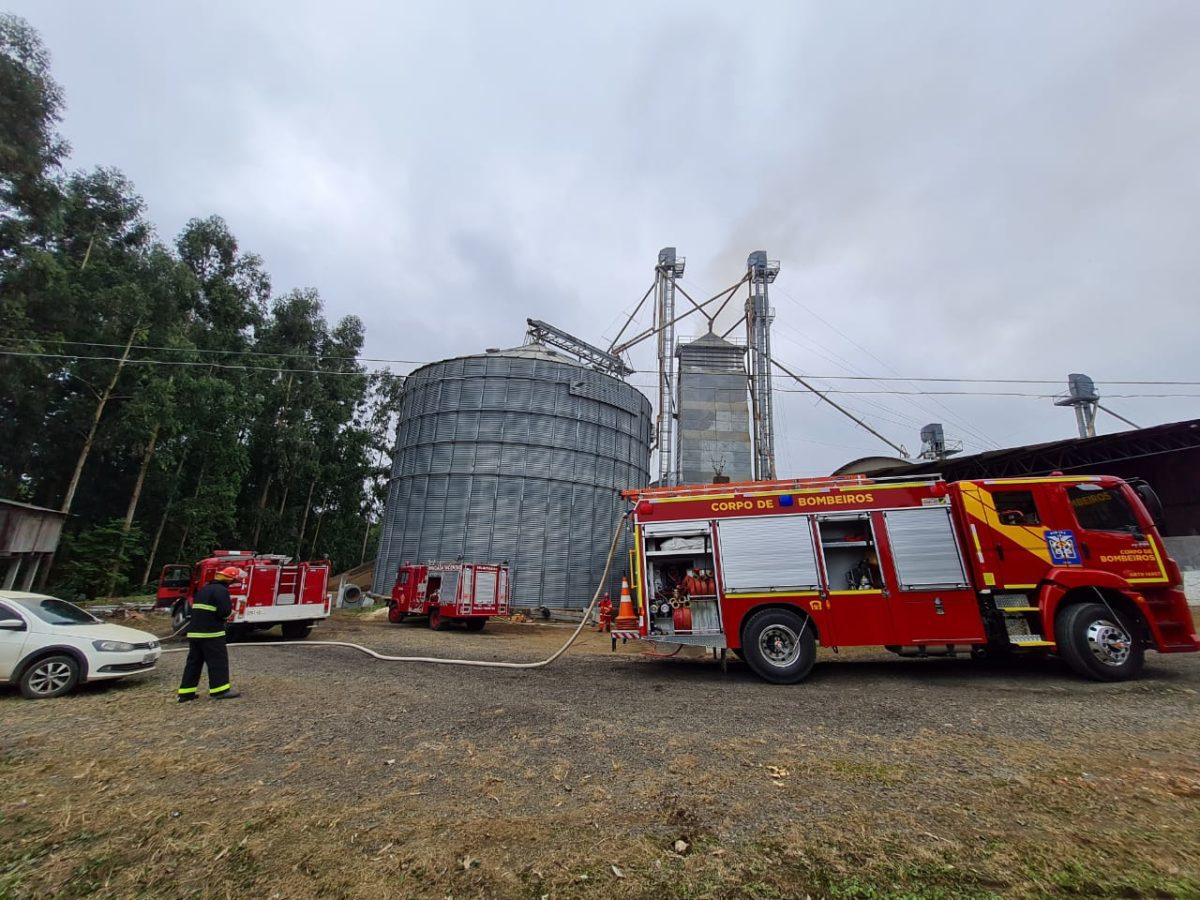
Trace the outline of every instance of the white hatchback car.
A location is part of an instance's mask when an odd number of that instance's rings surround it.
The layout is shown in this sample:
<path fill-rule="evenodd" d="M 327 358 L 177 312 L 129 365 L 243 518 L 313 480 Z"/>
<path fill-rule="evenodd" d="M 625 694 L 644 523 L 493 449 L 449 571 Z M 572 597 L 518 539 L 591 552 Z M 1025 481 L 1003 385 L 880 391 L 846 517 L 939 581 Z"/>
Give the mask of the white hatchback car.
<path fill-rule="evenodd" d="M 71 691 L 78 683 L 117 678 L 153 670 L 161 654 L 160 641 L 150 633 L 104 622 L 73 604 L 47 595 L 12 591 L 0 591 L 0 682 L 17 683 L 23 695 L 31 700 L 56 697 Z"/>

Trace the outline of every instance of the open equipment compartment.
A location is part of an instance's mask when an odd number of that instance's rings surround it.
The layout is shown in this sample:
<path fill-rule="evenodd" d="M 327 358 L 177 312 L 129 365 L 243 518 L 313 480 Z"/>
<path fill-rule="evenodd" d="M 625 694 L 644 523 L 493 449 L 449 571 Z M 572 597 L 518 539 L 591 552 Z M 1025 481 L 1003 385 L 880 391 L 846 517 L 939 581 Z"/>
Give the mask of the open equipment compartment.
<path fill-rule="evenodd" d="M 646 599 L 650 634 L 667 636 L 719 633 L 720 629 L 713 551 L 711 523 L 704 521 L 647 525 L 643 532 L 646 567 L 644 595 Z"/>
<path fill-rule="evenodd" d="M 828 591 L 876 591 L 883 588 L 883 580 L 878 560 L 870 513 L 829 513 L 816 517 Z"/>

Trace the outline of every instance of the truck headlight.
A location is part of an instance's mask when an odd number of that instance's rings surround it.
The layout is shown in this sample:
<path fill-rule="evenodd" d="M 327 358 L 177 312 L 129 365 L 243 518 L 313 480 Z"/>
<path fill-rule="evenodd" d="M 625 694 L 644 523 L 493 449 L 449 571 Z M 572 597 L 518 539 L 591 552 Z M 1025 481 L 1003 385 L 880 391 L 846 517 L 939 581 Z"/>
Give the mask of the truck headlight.
<path fill-rule="evenodd" d="M 135 649 L 134 644 L 126 642 L 109 640 L 98 640 L 92 642 L 95 649 L 102 652 L 128 652 Z"/>

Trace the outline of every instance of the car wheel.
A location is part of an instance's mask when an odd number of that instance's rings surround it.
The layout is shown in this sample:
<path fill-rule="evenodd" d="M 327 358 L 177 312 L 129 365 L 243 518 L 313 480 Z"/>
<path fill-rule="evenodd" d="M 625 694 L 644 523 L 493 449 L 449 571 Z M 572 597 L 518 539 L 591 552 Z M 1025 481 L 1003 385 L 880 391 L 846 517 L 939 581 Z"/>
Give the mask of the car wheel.
<path fill-rule="evenodd" d="M 1118 681 L 1135 677 L 1144 666 L 1144 648 L 1136 635 L 1129 633 L 1130 625 L 1102 603 L 1084 603 L 1067 607 L 1056 615 L 1056 635 L 1059 654 L 1077 674 L 1099 681 Z"/>
<path fill-rule="evenodd" d="M 312 625 L 307 622 L 289 622 L 281 624 L 281 629 L 282 637 L 287 640 L 304 640 L 311 633 Z"/>
<path fill-rule="evenodd" d="M 25 669 L 21 676 L 19 684 L 23 696 L 29 699 L 46 699 L 60 696 L 72 690 L 79 681 L 80 669 L 78 662 L 71 656 L 59 654 L 41 658 Z"/>
<path fill-rule="evenodd" d="M 743 659 L 763 679 L 776 684 L 789 684 L 799 682 L 809 674 L 816 660 L 816 639 L 810 619 L 789 610 L 774 608 L 760 611 L 749 618 L 744 626 L 742 640 Z"/>
<path fill-rule="evenodd" d="M 436 631 L 443 631 L 449 626 L 449 620 L 443 617 L 440 611 L 440 606 L 435 605 L 430 608 L 428 615 L 428 620 L 430 629 Z"/>
<path fill-rule="evenodd" d="M 188 608 L 186 602 L 180 601 L 172 608 L 172 627 L 177 630 L 183 627 L 189 621 Z"/>
<path fill-rule="evenodd" d="M 398 624 L 403 622 L 406 614 L 400 610 L 399 605 L 394 604 L 389 607 L 388 615 L 388 619 L 390 623 Z"/>
<path fill-rule="evenodd" d="M 483 617 L 471 617 L 466 619 L 465 620 L 465 624 L 466 630 L 475 632 L 482 631 L 487 623 L 487 619 Z"/>

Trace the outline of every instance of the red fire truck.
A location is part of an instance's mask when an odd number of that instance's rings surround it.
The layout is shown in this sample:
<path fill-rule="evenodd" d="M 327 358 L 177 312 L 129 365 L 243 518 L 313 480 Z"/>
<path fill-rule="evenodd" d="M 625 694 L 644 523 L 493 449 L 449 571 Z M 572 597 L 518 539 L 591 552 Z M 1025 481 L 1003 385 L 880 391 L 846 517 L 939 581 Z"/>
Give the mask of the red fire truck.
<path fill-rule="evenodd" d="M 829 647 L 879 645 L 903 656 L 1003 654 L 1014 651 L 1056 652 L 1079 674 L 1106 682 L 1134 677 L 1141 669 L 1147 647 L 1163 653 L 1197 651 L 1200 644 L 1181 585 L 1180 569 L 1167 554 L 1149 509 L 1162 510 L 1150 486 L 1114 477 L 1058 476 L 947 482 L 938 479 L 870 479 L 860 476 L 624 491 L 634 505 L 635 545 L 630 562 L 636 597 L 635 621 L 616 622 L 613 639 L 640 639 L 733 650 L 761 677 L 776 684 L 800 682 L 814 666 L 817 642 Z"/>
<path fill-rule="evenodd" d="M 214 550 L 212 556 L 195 563 L 191 568 L 190 581 L 180 586 L 182 564 L 169 564 L 162 570 L 157 605 L 175 595 L 171 616 L 177 629 L 190 617 L 190 609 L 196 592 L 212 580 L 217 570 L 234 565 L 245 572 L 245 577 L 229 585 L 235 614 L 227 621 L 230 631 L 256 631 L 279 625 L 285 638 L 297 641 L 308 636 L 314 623 L 330 616 L 331 599 L 327 592 L 331 563 L 327 560 L 292 562 L 290 557 L 258 553 L 248 550 Z"/>
<path fill-rule="evenodd" d="M 506 564 L 492 565 L 455 561 L 415 565 L 406 562 L 399 567 L 389 603 L 389 621 L 400 624 L 408 615 L 428 616 L 429 628 L 442 631 L 453 622 L 461 622 L 469 631 L 483 630 L 489 616 L 507 616 L 509 608 L 509 569 Z"/>

